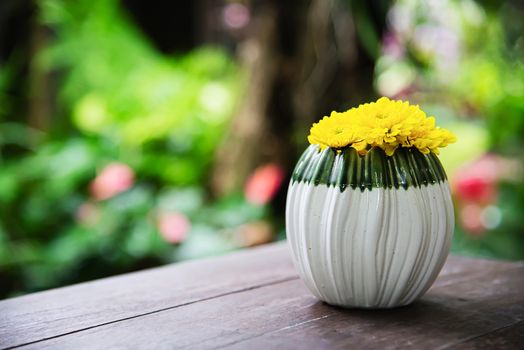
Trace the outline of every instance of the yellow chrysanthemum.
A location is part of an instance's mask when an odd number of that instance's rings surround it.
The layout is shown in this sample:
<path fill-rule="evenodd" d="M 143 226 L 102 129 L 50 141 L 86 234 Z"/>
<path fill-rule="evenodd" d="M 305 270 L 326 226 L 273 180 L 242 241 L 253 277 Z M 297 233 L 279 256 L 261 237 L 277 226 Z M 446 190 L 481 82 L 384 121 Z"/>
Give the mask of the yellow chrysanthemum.
<path fill-rule="evenodd" d="M 323 145 L 325 139 L 330 139 L 330 147 L 337 148 L 341 148 L 346 146 L 350 143 L 354 143 L 358 141 L 357 136 L 359 133 L 356 128 L 356 124 L 351 122 L 351 121 L 344 113 L 340 113 L 333 111 L 329 117 L 325 117 L 320 121 L 312 126 L 310 134 L 308 137 L 308 141 L 312 144 L 316 144 Z"/>
<path fill-rule="evenodd" d="M 311 144 L 317 144 L 323 149 L 327 147 L 339 149 L 345 147 L 354 147 L 359 153 L 364 154 L 372 147 L 381 147 L 388 155 L 392 155 L 398 147 L 415 147 L 425 154 L 432 152 L 438 154 L 438 149 L 456 141 L 455 136 L 447 130 L 435 126 L 435 117 L 429 117 L 416 105 L 411 105 L 407 102 L 391 100 L 383 96 L 375 102 L 361 105 L 344 112 L 332 112 L 330 116 L 324 118 L 312 126 L 308 140 Z"/>

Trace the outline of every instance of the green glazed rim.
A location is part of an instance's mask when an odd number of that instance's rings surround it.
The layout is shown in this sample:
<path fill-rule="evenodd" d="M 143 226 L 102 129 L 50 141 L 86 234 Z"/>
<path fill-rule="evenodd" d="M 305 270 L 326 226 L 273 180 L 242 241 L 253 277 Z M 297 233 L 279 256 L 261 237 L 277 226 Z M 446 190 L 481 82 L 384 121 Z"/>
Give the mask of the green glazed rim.
<path fill-rule="evenodd" d="M 350 147 L 341 149 L 326 148 L 322 151 L 318 145 L 310 145 L 301 156 L 294 170 L 292 177 L 292 183 L 311 183 L 315 185 L 324 184 L 330 186 L 338 186 L 342 193 L 348 187 L 354 189 L 358 188 L 362 191 L 374 188 L 405 188 L 426 186 L 446 181 L 447 176 L 437 156 L 433 153 L 423 154 L 416 148 L 398 148 L 392 156 L 387 156 L 381 148 L 375 147 L 371 149 L 363 156 L 359 155 L 356 150 Z"/>

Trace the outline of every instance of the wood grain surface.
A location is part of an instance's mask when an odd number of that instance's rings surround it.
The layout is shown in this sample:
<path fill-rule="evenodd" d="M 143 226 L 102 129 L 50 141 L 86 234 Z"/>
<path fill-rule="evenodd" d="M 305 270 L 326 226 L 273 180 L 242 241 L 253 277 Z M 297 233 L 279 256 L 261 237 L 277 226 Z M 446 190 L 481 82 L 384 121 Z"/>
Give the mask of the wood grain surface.
<path fill-rule="evenodd" d="M 7 348 L 126 319 L 192 303 L 230 293 L 297 278 L 287 254 L 287 247 L 281 244 L 261 247 L 216 258 L 192 261 L 100 280 L 0 301 L 0 348 Z"/>
<path fill-rule="evenodd" d="M 220 257 L 174 265 L 0 301 L 0 348 L 65 349 L 106 349 L 110 348 L 133 349 L 211 349 L 220 348 L 243 349 L 372 349 L 391 348 L 464 349 L 524 348 L 524 264 L 457 257 L 450 257 L 434 285 L 423 298 L 409 306 L 390 310 L 360 310 L 335 308 L 320 302 L 311 295 L 295 274 L 284 242 Z"/>

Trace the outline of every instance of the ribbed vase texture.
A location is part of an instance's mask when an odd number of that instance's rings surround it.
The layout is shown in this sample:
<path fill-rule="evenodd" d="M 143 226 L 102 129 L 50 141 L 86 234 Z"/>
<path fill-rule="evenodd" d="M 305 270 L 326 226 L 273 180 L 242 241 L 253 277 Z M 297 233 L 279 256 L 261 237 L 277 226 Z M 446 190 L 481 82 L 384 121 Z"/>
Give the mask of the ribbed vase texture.
<path fill-rule="evenodd" d="M 374 149 L 365 156 L 360 156 L 352 149 L 340 151 L 328 149 L 320 151 L 317 146 L 310 146 L 297 164 L 287 194 L 286 223 L 288 239 L 295 265 L 305 284 L 316 297 L 330 304 L 348 307 L 375 308 L 388 308 L 409 304 L 426 292 L 436 278 L 448 255 L 454 226 L 454 214 L 448 182 L 436 155 L 424 155 L 413 149 L 397 150 L 394 156 L 388 157 L 379 149 Z"/>

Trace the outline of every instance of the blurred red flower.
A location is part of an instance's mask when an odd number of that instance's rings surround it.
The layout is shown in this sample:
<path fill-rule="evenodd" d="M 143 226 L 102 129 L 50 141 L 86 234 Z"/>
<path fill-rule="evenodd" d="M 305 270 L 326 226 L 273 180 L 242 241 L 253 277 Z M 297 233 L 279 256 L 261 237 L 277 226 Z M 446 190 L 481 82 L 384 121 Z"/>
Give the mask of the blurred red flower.
<path fill-rule="evenodd" d="M 127 164 L 115 162 L 109 164 L 105 167 L 102 170 L 90 184 L 90 190 L 93 197 L 98 200 L 103 200 L 108 199 L 132 187 L 134 182 L 134 172 Z"/>
<path fill-rule="evenodd" d="M 498 185 L 501 180 L 516 181 L 519 177 L 519 165 L 510 159 L 507 159 L 495 154 L 488 153 L 459 169 L 455 175 L 453 182 L 454 193 L 457 201 L 457 206 L 459 210 L 459 219 L 463 228 L 471 234 L 479 236 L 488 230 L 497 227 L 500 222 L 501 216 L 500 211 L 496 205 L 499 190 Z"/>
<path fill-rule="evenodd" d="M 454 189 L 458 200 L 466 202 L 473 202 L 483 204 L 490 204 L 496 201 L 498 192 L 497 185 L 504 172 L 503 161 L 501 157 L 491 154 L 485 154 L 480 158 L 468 164 L 457 171 L 454 181 Z"/>
<path fill-rule="evenodd" d="M 497 190 L 494 182 L 478 177 L 472 177 L 470 178 L 462 178 L 456 182 L 455 193 L 461 200 L 487 204 L 495 202 L 497 195 Z"/>
<path fill-rule="evenodd" d="M 191 224 L 188 218 L 184 215 L 180 213 L 176 212 L 167 212 L 159 214 L 158 219 L 158 229 L 161 235 L 166 241 L 170 243 L 175 244 L 182 242 L 186 237 L 191 227 Z"/>
<path fill-rule="evenodd" d="M 252 204 L 261 205 L 268 203 L 275 195 L 280 187 L 284 178 L 284 172 L 280 166 L 274 163 L 270 163 L 257 168 L 252 174 L 247 181 L 244 189 L 246 200 Z"/>

